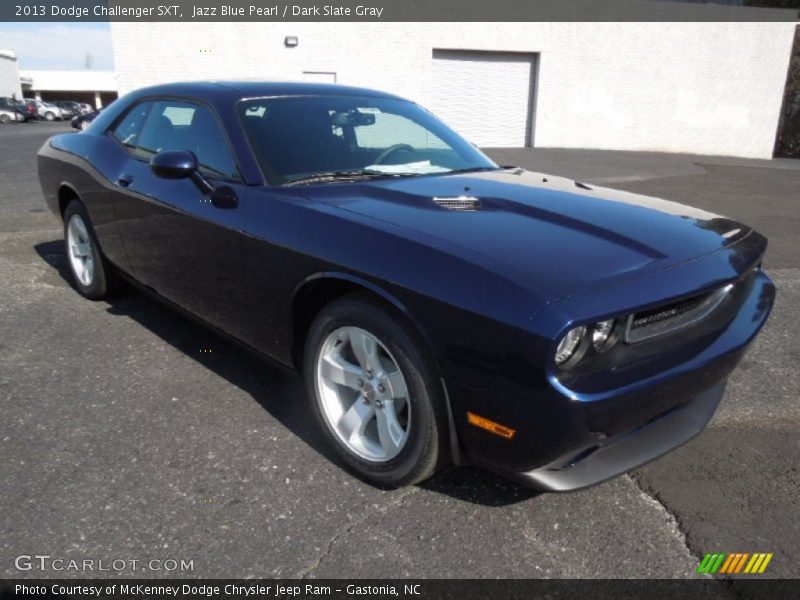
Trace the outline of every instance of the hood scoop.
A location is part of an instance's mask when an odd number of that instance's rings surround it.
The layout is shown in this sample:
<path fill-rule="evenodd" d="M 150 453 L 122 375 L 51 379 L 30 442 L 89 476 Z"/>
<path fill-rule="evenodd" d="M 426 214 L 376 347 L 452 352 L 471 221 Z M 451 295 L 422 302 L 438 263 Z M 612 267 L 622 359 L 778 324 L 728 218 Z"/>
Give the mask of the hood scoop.
<path fill-rule="evenodd" d="M 434 197 L 433 202 L 438 205 L 449 210 L 460 211 L 475 211 L 480 209 L 481 204 L 479 199 L 471 196 L 458 196 L 456 197 Z"/>

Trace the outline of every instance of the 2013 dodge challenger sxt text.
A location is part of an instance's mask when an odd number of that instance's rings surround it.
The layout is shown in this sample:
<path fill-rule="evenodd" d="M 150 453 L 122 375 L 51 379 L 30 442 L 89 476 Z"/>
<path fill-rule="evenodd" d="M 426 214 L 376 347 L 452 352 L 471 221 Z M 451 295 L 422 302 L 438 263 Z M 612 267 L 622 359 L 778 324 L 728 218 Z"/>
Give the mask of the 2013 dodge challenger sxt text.
<path fill-rule="evenodd" d="M 649 461 L 699 434 L 714 413 L 729 375 L 769 315 L 775 288 L 760 268 L 767 240 L 742 223 L 675 203 L 497 165 L 420 106 L 388 94 L 358 88 L 298 83 L 213 82 L 164 85 L 130 93 L 102 112 L 85 132 L 55 135 L 39 151 L 39 176 L 49 208 L 63 219 L 67 255 L 77 290 L 88 299 L 102 299 L 127 279 L 272 360 L 304 373 L 311 408 L 327 438 L 349 468 L 373 484 L 390 487 L 419 482 L 449 462 L 477 464 L 545 490 L 570 490 L 597 483 Z"/>

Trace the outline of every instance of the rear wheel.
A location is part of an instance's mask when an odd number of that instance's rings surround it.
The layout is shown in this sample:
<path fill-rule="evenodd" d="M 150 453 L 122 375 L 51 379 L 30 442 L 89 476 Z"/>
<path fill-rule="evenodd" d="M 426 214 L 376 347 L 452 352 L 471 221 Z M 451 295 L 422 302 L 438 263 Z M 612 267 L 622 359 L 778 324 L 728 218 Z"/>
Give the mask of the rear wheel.
<path fill-rule="evenodd" d="M 415 483 L 428 478 L 447 461 L 446 441 L 446 415 L 440 386 L 427 353 L 410 327 L 388 309 L 368 297 L 352 296 L 334 302 L 324 309 L 312 324 L 305 350 L 304 373 L 313 411 L 327 438 L 348 467 L 363 479 L 382 487 L 398 487 Z"/>
<path fill-rule="evenodd" d="M 4 114 L 0 115 L 0 123 L 5 124 L 9 123 L 10 122 L 10 118 L 7 114 Z"/>
<path fill-rule="evenodd" d="M 65 250 L 69 267 L 76 287 L 79 293 L 90 300 L 101 300 L 117 290 L 120 284 L 119 278 L 101 254 L 98 243 L 87 212 L 83 204 L 77 199 L 70 202 L 64 214 L 64 228 Z"/>
<path fill-rule="evenodd" d="M 55 120 L 55 114 L 52 112 L 49 111 L 45 113 L 45 118 L 46 120 L 51 121 Z"/>

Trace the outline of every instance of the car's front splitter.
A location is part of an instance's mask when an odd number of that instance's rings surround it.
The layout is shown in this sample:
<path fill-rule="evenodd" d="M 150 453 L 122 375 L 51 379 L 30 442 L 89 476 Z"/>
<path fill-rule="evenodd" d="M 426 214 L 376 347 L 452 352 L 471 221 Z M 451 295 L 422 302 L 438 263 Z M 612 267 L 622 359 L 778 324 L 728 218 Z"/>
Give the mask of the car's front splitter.
<path fill-rule="evenodd" d="M 505 473 L 516 480 L 530 486 L 549 491 L 571 491 L 592 485 L 621 474 L 650 461 L 683 444 L 700 433 L 712 417 L 724 392 L 728 379 L 724 379 L 700 394 L 689 402 L 630 432 L 607 438 L 595 444 L 574 451 L 542 467 L 525 472 Z"/>

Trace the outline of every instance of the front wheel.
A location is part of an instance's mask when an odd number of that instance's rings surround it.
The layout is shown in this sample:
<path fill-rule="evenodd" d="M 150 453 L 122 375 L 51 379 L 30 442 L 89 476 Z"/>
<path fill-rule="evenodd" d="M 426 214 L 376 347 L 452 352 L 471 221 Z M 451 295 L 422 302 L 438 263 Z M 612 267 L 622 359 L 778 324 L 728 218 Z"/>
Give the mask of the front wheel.
<path fill-rule="evenodd" d="M 5 124 L 9 123 L 10 122 L 10 118 L 8 115 L 4 114 L 3 114 L 1 115 L 0 116 L 0 123 Z"/>
<path fill-rule="evenodd" d="M 121 286 L 117 275 L 103 257 L 100 251 L 99 246 L 86 209 L 79 200 L 74 200 L 69 203 L 64 214 L 64 229 L 65 251 L 75 285 L 79 293 L 90 300 L 101 300 L 114 292 Z"/>
<path fill-rule="evenodd" d="M 334 302 L 323 309 L 312 325 L 305 349 L 304 372 L 312 409 L 326 437 L 349 468 L 363 479 L 378 486 L 392 488 L 413 484 L 428 478 L 447 462 L 447 420 L 441 388 L 427 352 L 410 327 L 387 308 L 367 297 L 352 296 Z"/>
<path fill-rule="evenodd" d="M 55 119 L 55 114 L 52 112 L 49 111 L 45 113 L 45 119 L 48 121 L 54 121 Z"/>

